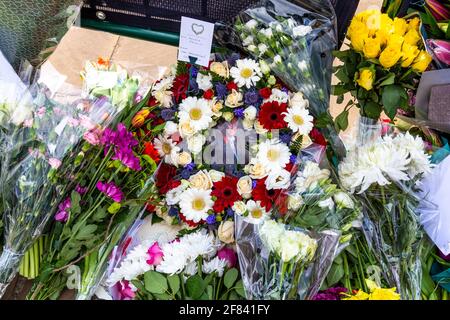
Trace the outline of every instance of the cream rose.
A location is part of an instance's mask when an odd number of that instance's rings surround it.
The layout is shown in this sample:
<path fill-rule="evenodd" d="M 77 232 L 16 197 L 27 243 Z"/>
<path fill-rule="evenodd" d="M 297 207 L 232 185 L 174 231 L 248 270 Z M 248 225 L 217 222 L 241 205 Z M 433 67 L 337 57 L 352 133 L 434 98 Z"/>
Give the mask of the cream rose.
<path fill-rule="evenodd" d="M 186 121 L 179 124 L 179 131 L 182 138 L 193 136 L 195 133 L 195 131 L 191 125 L 188 121 Z"/>
<path fill-rule="evenodd" d="M 234 242 L 234 222 L 232 221 L 224 221 L 219 225 L 218 232 L 218 239 L 227 244 L 230 244 Z"/>
<path fill-rule="evenodd" d="M 232 208 L 235 213 L 239 215 L 245 215 L 243 214 L 247 211 L 247 207 L 246 204 L 242 201 L 237 201 L 233 204 Z"/>
<path fill-rule="evenodd" d="M 189 178 L 190 187 L 194 188 L 208 190 L 212 188 L 212 182 L 211 178 L 206 170 L 202 170 L 193 175 Z"/>
<path fill-rule="evenodd" d="M 199 134 L 191 136 L 187 139 L 188 148 L 193 154 L 197 154 L 201 152 L 206 139 L 203 135 Z"/>
<path fill-rule="evenodd" d="M 244 118 L 244 121 L 243 119 L 242 124 L 245 130 L 253 130 L 254 122 L 254 120 L 249 120 L 251 119 Z"/>
<path fill-rule="evenodd" d="M 242 176 L 238 181 L 237 186 L 237 190 L 240 195 L 245 199 L 247 199 L 251 198 L 252 186 L 252 180 L 250 176 Z"/>
<path fill-rule="evenodd" d="M 268 132 L 268 130 L 263 127 L 259 121 L 260 120 L 256 120 L 254 124 L 254 127 L 257 134 L 264 134 Z"/>
<path fill-rule="evenodd" d="M 261 179 L 267 176 L 268 172 L 266 171 L 265 166 L 261 163 L 254 161 L 256 162 L 251 162 L 251 163 L 247 165 L 247 172 L 251 178 L 256 179 Z"/>
<path fill-rule="evenodd" d="M 257 109 L 253 106 L 248 106 L 244 111 L 244 115 L 245 119 L 254 120 L 256 119 Z"/>
<path fill-rule="evenodd" d="M 298 92 L 294 94 L 293 95 L 290 99 L 289 105 L 292 107 L 296 107 L 295 106 L 302 108 L 306 108 L 308 105 L 308 100 L 305 100 L 303 94 L 300 92 Z"/>
<path fill-rule="evenodd" d="M 210 66 L 210 71 L 211 71 L 217 74 L 222 77 L 227 78 L 229 77 L 229 70 L 227 61 L 223 61 L 225 62 L 212 62 Z"/>
<path fill-rule="evenodd" d="M 298 210 L 303 203 L 303 200 L 301 196 L 299 195 L 293 194 L 295 195 L 289 195 L 288 198 L 288 209 L 291 210 Z"/>
<path fill-rule="evenodd" d="M 234 115 L 232 112 L 225 112 L 223 113 L 223 117 L 226 121 L 230 122 L 232 119 L 233 121 Z"/>
<path fill-rule="evenodd" d="M 184 151 L 179 154 L 178 153 L 177 163 L 182 166 L 184 166 L 192 162 L 192 156 L 187 152 Z"/>
<path fill-rule="evenodd" d="M 235 108 L 240 106 L 243 105 L 243 94 L 233 89 L 231 93 L 227 96 L 225 103 L 225 105 L 231 108 Z"/>
<path fill-rule="evenodd" d="M 215 170 L 209 170 L 209 172 L 208 173 L 213 183 L 222 180 L 222 179 L 225 175 L 225 173 Z"/>
<path fill-rule="evenodd" d="M 177 132 L 178 132 L 178 127 L 176 123 L 172 121 L 167 121 L 164 128 L 164 133 L 169 136 Z"/>

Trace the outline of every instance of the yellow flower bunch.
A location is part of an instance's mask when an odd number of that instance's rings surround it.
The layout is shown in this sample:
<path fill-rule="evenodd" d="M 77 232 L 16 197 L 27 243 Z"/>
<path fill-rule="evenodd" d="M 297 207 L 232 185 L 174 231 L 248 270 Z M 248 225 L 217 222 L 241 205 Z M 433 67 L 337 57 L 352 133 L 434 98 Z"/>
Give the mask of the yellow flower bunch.
<path fill-rule="evenodd" d="M 367 293 L 359 289 L 355 295 L 344 294 L 348 297 L 342 299 L 344 300 L 400 300 L 400 294 L 396 293 L 396 288 L 385 289 L 380 287 L 373 281 L 366 279 L 365 282 L 369 289 L 370 293 Z"/>
<path fill-rule="evenodd" d="M 347 35 L 351 42 L 351 46 L 355 51 L 360 52 L 368 59 L 378 59 L 380 63 L 384 68 L 388 69 L 399 63 L 405 68 L 411 67 L 418 72 L 424 72 L 433 58 L 424 50 L 419 49 L 422 40 L 419 31 L 420 19 L 416 17 L 407 20 L 399 17 L 392 19 L 386 14 L 382 13 L 378 10 L 367 10 L 358 14 L 353 18 L 349 27 Z"/>

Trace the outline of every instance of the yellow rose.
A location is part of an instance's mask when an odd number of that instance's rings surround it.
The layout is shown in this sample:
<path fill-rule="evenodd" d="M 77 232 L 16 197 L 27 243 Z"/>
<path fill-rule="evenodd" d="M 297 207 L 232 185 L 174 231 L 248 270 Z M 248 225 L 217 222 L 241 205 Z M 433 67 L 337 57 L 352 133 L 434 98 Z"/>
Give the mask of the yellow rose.
<path fill-rule="evenodd" d="M 408 28 L 408 24 L 405 19 L 399 18 L 395 17 L 397 18 L 394 18 L 394 33 L 398 35 L 403 36 L 406 32 Z"/>
<path fill-rule="evenodd" d="M 381 27 L 381 12 L 379 11 L 375 11 L 375 12 L 367 17 L 366 21 L 366 25 L 369 31 L 369 36 L 371 36 L 375 35 L 376 31 L 380 29 Z"/>
<path fill-rule="evenodd" d="M 359 72 L 359 77 L 357 80 L 358 85 L 362 87 L 366 90 L 368 91 L 372 90 L 373 86 L 373 83 L 375 79 L 375 73 L 372 69 L 366 68 L 364 69 L 360 69 Z"/>
<path fill-rule="evenodd" d="M 390 18 L 388 14 L 381 14 L 381 18 L 380 16 L 381 21 L 380 30 L 382 30 L 388 33 L 389 34 L 393 33 L 394 29 L 394 23 L 392 19 Z"/>
<path fill-rule="evenodd" d="M 381 29 L 376 32 L 376 38 L 378 38 L 380 42 L 381 46 L 386 46 L 387 44 L 388 38 L 389 40 L 390 33 L 385 30 Z"/>
<path fill-rule="evenodd" d="M 210 177 L 207 171 L 202 170 L 197 173 L 189 178 L 189 183 L 192 188 L 195 188 L 204 190 L 208 190 L 212 188 L 212 182 Z"/>
<path fill-rule="evenodd" d="M 231 93 L 227 96 L 225 103 L 225 105 L 231 108 L 235 108 L 241 106 L 243 103 L 243 97 L 242 93 L 237 91 L 233 89 Z"/>
<path fill-rule="evenodd" d="M 225 62 L 212 62 L 210 66 L 210 71 L 211 71 L 217 74 L 222 77 L 227 78 L 229 77 L 229 70 L 227 61 L 223 61 Z"/>
<path fill-rule="evenodd" d="M 432 58 L 426 51 L 422 50 L 418 55 L 414 61 L 412 65 L 412 67 L 415 71 L 419 72 L 423 72 L 425 71 L 432 60 Z"/>
<path fill-rule="evenodd" d="M 362 52 L 364 47 L 364 43 L 367 38 L 368 38 L 368 34 L 366 33 L 361 33 L 355 32 L 350 39 L 351 40 L 351 44 L 354 50 L 358 52 Z"/>
<path fill-rule="evenodd" d="M 395 47 L 387 46 L 382 52 L 379 58 L 379 60 L 383 67 L 388 68 L 392 67 L 393 66 L 398 62 L 402 55 L 402 52 L 397 48 L 393 48 Z"/>
<path fill-rule="evenodd" d="M 353 19 L 348 29 L 347 34 L 348 37 L 351 38 L 356 34 L 359 33 L 364 33 L 368 34 L 368 30 L 365 24 L 365 23 L 355 19 Z"/>
<path fill-rule="evenodd" d="M 409 20 L 408 23 L 408 30 L 412 30 L 411 29 L 418 31 L 419 29 L 420 23 L 420 19 L 418 17 L 414 17 L 414 18 Z"/>
<path fill-rule="evenodd" d="M 223 114 L 222 113 L 221 111 L 223 107 L 223 103 L 220 101 L 213 103 L 212 108 L 212 109 L 214 116 L 219 117 Z"/>
<path fill-rule="evenodd" d="M 358 20 L 362 22 L 366 22 L 369 16 L 371 16 L 375 14 L 380 14 L 380 11 L 376 9 L 369 9 L 371 10 L 366 10 L 362 12 L 357 14 L 354 19 Z"/>
<path fill-rule="evenodd" d="M 387 46 L 400 50 L 401 50 L 402 46 L 402 45 L 404 42 L 404 37 L 396 34 L 392 34 L 388 39 Z"/>
<path fill-rule="evenodd" d="M 237 190 L 240 195 L 245 199 L 247 199 L 251 198 L 252 186 L 252 180 L 250 176 L 242 176 L 238 181 L 237 186 Z"/>
<path fill-rule="evenodd" d="M 234 242 L 234 222 L 232 221 L 221 221 L 223 222 L 219 225 L 218 232 L 218 238 L 223 242 L 229 244 Z"/>
<path fill-rule="evenodd" d="M 421 37 L 417 30 L 413 29 L 411 29 L 405 34 L 404 39 L 404 41 L 411 45 L 416 45 L 418 41 L 422 40 L 421 39 Z"/>
<path fill-rule="evenodd" d="M 401 66 L 405 68 L 410 66 L 411 64 L 415 59 L 418 55 L 420 51 L 417 46 L 413 46 L 405 42 L 402 47 L 402 62 Z"/>
<path fill-rule="evenodd" d="M 380 53 L 381 49 L 380 40 L 377 38 L 367 38 L 364 42 L 364 46 L 363 50 L 365 57 L 370 59 L 373 58 L 377 58 Z"/>

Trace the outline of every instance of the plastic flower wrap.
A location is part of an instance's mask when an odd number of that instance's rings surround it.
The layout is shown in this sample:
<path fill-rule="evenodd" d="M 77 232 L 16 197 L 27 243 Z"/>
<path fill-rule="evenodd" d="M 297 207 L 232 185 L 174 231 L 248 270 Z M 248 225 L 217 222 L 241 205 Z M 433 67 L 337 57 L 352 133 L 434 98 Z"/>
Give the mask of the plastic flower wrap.
<path fill-rule="evenodd" d="M 403 299 L 420 299 L 421 264 L 419 259 L 421 250 L 423 233 L 419 224 L 419 218 L 416 211 L 420 198 L 417 194 L 420 187 L 418 183 L 425 174 L 429 173 L 431 168 L 429 157 L 424 151 L 423 141 L 418 137 L 414 137 L 407 133 L 394 136 L 385 136 L 371 143 L 350 151 L 344 161 L 339 164 L 339 175 L 342 185 L 356 196 L 364 204 L 363 230 L 372 251 L 381 267 L 382 276 L 389 286 L 397 287 Z"/>
<path fill-rule="evenodd" d="M 271 72 L 292 90 L 302 92 L 309 102 L 312 115 L 316 117 L 325 136 L 329 139 L 331 145 L 338 156 L 343 156 L 345 152 L 344 147 L 338 137 L 333 125 L 328 111 L 333 57 L 332 52 L 337 45 L 334 10 L 329 1 L 322 0 L 304 1 L 269 0 L 256 5 L 240 13 L 233 25 L 219 28 L 216 37 L 222 45 L 236 46 L 241 48 L 261 64 L 263 72 Z"/>
<path fill-rule="evenodd" d="M 339 232 L 328 230 L 321 232 L 313 232 L 283 224 L 269 219 L 256 224 L 243 217 L 236 217 L 236 241 L 242 277 L 247 299 L 264 300 L 276 299 L 312 299 L 319 290 L 327 271 L 333 260 L 335 251 L 337 247 L 339 238 Z"/>
<path fill-rule="evenodd" d="M 347 36 L 350 41 L 350 46 L 348 50 L 335 52 L 335 56 L 344 63 L 337 67 L 336 77 L 339 79 L 339 83 L 333 87 L 333 94 L 338 96 L 338 101 L 343 101 L 343 95 L 348 92 L 352 93 L 353 98 L 336 119 L 336 124 L 339 129 L 344 130 L 348 127 L 348 121 L 349 109 L 355 106 L 359 109 L 362 117 L 378 120 L 383 111 L 391 119 L 395 118 L 397 110 L 412 111 L 407 91 L 416 88 L 417 79 L 428 67 L 432 59 L 425 49 L 423 41 L 419 31 L 421 21 L 417 15 L 408 19 L 398 18 L 391 19 L 387 14 L 383 14 L 378 10 L 368 10 L 358 14 L 353 18 L 348 30 Z"/>
<path fill-rule="evenodd" d="M 93 126 L 102 126 L 115 115 L 115 108 L 105 100 L 83 100 L 74 105 L 59 105 L 47 99 L 44 93 L 46 91 L 38 86 L 27 92 L 35 99 L 32 99 L 27 93 L 19 104 L 23 103 L 32 111 L 19 126 L 11 123 L 6 133 L 3 134 L 1 149 L 2 150 L 1 169 L 3 216 L 5 227 L 5 239 L 4 250 L 0 260 L 0 272 L 1 294 L 17 272 L 21 257 L 25 252 L 41 234 L 46 224 L 54 212 L 54 208 L 61 202 L 68 181 L 74 173 L 74 168 L 62 167 L 63 163 L 81 151 L 80 141 L 85 133 Z M 59 177 L 64 177 L 64 184 L 60 183 Z"/>

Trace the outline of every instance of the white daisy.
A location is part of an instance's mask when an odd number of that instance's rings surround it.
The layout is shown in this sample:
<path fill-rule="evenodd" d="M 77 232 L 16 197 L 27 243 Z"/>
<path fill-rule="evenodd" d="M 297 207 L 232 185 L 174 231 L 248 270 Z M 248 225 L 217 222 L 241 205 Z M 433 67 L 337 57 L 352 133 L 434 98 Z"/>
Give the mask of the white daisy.
<path fill-rule="evenodd" d="M 294 133 L 298 132 L 303 135 L 308 135 L 313 128 L 313 117 L 309 113 L 307 109 L 296 106 L 287 109 L 287 112 L 282 113 L 285 115 L 284 120 L 287 122 L 288 126 Z"/>
<path fill-rule="evenodd" d="M 271 139 L 265 141 L 260 144 L 258 149 L 257 158 L 261 164 L 265 167 L 268 172 L 275 172 L 279 171 L 283 168 L 289 163 L 290 159 L 291 153 L 288 146 L 277 139 Z"/>
<path fill-rule="evenodd" d="M 216 256 L 216 257 L 209 261 L 207 261 L 203 262 L 202 269 L 203 273 L 210 274 L 216 272 L 219 277 L 222 277 L 225 269 L 227 265 L 227 261 L 220 258 Z"/>
<path fill-rule="evenodd" d="M 158 138 L 154 138 L 154 144 L 155 148 L 166 163 L 176 165 L 176 162 L 174 162 L 174 159 L 177 159 L 177 154 L 180 150 L 180 149 L 171 138 L 168 138 L 162 135 L 159 135 Z"/>
<path fill-rule="evenodd" d="M 248 216 L 245 217 L 245 221 L 252 224 L 258 224 L 268 218 L 268 212 L 264 209 L 266 208 L 262 207 L 260 201 L 249 200 L 246 204 L 247 208 Z"/>
<path fill-rule="evenodd" d="M 202 130 L 207 129 L 212 122 L 212 118 L 213 114 L 210 104 L 207 99 L 193 97 L 189 97 L 184 99 L 180 105 L 179 113 L 178 116 L 180 120 L 180 123 L 184 122 L 188 122 L 189 124 L 195 132 Z"/>
<path fill-rule="evenodd" d="M 255 61 L 251 59 L 242 59 L 236 61 L 236 66 L 230 69 L 230 73 L 233 78 L 238 86 L 239 87 L 245 87 L 249 88 L 255 85 L 260 80 L 262 75 L 261 70 L 259 64 Z"/>
<path fill-rule="evenodd" d="M 290 180 L 291 176 L 290 172 L 284 169 L 281 169 L 281 170 L 269 173 L 269 174 L 265 182 L 266 187 L 268 190 L 275 189 L 286 189 L 288 188 L 290 184 Z"/>
<path fill-rule="evenodd" d="M 204 190 L 193 188 L 189 188 L 181 194 L 179 203 L 181 211 L 188 221 L 190 220 L 196 223 L 206 219 L 208 215 L 208 211 L 212 209 L 214 202 L 211 198 L 211 190 Z"/>

